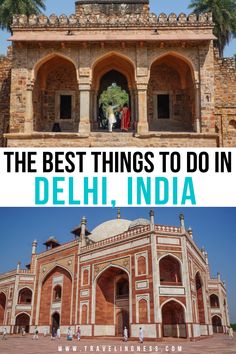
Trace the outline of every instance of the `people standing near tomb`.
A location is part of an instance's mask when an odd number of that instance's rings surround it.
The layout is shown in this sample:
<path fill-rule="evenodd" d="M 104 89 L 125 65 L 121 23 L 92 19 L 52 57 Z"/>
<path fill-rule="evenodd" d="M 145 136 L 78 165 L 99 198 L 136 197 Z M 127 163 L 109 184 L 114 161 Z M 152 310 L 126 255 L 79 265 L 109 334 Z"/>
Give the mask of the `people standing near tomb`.
<path fill-rule="evenodd" d="M 234 335 L 233 329 L 231 326 L 229 329 L 229 338 L 232 339 L 233 339 Z"/>
<path fill-rule="evenodd" d="M 44 327 L 43 332 L 43 336 L 46 337 L 48 332 L 47 333 L 47 329 L 48 328 Z"/>
<path fill-rule="evenodd" d="M 67 335 L 67 339 L 68 341 L 72 341 L 73 337 L 73 335 L 71 327 L 68 327 Z"/>
<path fill-rule="evenodd" d="M 56 335 L 57 339 L 60 339 L 61 337 L 61 332 L 60 327 L 58 327 Z"/>
<path fill-rule="evenodd" d="M 80 327 L 78 327 L 77 332 L 77 340 L 80 341 L 81 337 L 81 331 Z"/>
<path fill-rule="evenodd" d="M 129 108 L 127 103 L 125 103 L 122 109 L 121 114 L 121 130 L 125 132 L 129 132 L 128 131 L 130 127 L 130 125 L 131 113 L 130 108 Z"/>
<path fill-rule="evenodd" d="M 53 327 L 52 330 L 51 336 L 51 340 L 55 340 L 56 338 L 57 333 L 56 328 Z"/>
<path fill-rule="evenodd" d="M 118 105 L 114 106 L 113 107 L 112 102 L 109 102 L 109 103 L 108 107 L 106 111 L 106 115 L 108 120 L 108 131 L 111 132 L 112 132 L 113 124 L 117 123 L 116 122 L 115 114 L 114 113 L 114 109 L 118 107 Z"/>
<path fill-rule="evenodd" d="M 127 342 L 128 340 L 128 330 L 126 326 L 124 328 L 124 342 Z"/>
<path fill-rule="evenodd" d="M 26 332 L 24 327 L 22 327 L 21 332 L 22 336 L 25 336 Z"/>
<path fill-rule="evenodd" d="M 2 340 L 7 340 L 7 331 L 6 327 L 4 327 L 2 336 Z"/>
<path fill-rule="evenodd" d="M 139 329 L 139 342 L 142 343 L 143 343 L 144 339 L 144 334 L 143 329 L 141 326 Z"/>
<path fill-rule="evenodd" d="M 39 334 L 37 326 L 35 326 L 33 334 L 33 338 L 31 339 L 36 340 L 38 340 L 39 339 L 38 332 Z"/>

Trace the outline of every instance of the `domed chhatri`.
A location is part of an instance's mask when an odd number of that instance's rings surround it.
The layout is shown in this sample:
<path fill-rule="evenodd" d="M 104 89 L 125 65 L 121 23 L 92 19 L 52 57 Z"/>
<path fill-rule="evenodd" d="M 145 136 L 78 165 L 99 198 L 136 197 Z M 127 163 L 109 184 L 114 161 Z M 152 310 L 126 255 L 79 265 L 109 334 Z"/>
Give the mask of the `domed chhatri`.
<path fill-rule="evenodd" d="M 143 218 L 139 218 L 135 220 L 130 223 L 129 228 L 130 229 L 137 227 L 146 226 L 146 225 L 150 225 L 150 220 L 148 220 Z"/>

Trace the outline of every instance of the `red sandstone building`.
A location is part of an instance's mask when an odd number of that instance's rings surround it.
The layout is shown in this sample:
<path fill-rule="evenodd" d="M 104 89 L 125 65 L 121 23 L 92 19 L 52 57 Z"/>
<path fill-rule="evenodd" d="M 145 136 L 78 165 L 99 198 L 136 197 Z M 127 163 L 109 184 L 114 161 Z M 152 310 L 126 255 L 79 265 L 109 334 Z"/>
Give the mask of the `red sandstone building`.
<path fill-rule="evenodd" d="M 27 269 L 21 269 L 19 264 L 16 270 L 0 275 L 0 331 L 6 326 L 11 333 L 19 332 L 22 327 L 31 332 L 37 324 L 40 334 L 46 330 L 50 332 L 52 328 L 60 326 L 62 333 L 66 333 L 68 326 L 72 327 L 74 332 L 79 324 L 83 336 L 122 336 L 124 326 L 128 326 L 130 337 L 137 337 L 139 327 L 143 326 L 145 338 L 160 338 L 167 337 L 195 338 L 211 335 L 215 332 L 224 332 L 229 324 L 229 319 L 225 286 L 219 277 L 211 279 L 207 253 L 196 246 L 191 229 L 185 230 L 184 216 L 180 214 L 180 226 L 164 226 L 154 223 L 154 213 L 150 211 L 150 219 L 139 219 L 132 221 L 119 218 L 101 224 L 90 233 L 86 226 L 86 219 L 83 218 L 80 225 L 72 231 L 74 240 L 61 245 L 53 236 L 45 242 L 46 252 L 37 253 L 37 242 L 33 241 L 31 262 Z"/>
<path fill-rule="evenodd" d="M 75 13 L 69 16 L 15 16 L 12 25 L 12 46 L 11 55 L 7 58 L 0 59 L 0 145 L 12 147 L 47 147 L 67 146 L 80 147 L 127 146 L 150 147 L 236 147 L 236 75 L 234 58 L 220 59 L 213 47 L 213 24 L 211 14 L 191 15 L 162 14 L 158 15 L 150 12 L 148 0 L 77 0 L 75 7 Z M 132 122 L 129 132 L 125 134 L 117 130 L 109 137 L 103 130 L 98 128 L 98 110 L 100 95 L 114 82 L 128 94 L 132 118 Z"/>

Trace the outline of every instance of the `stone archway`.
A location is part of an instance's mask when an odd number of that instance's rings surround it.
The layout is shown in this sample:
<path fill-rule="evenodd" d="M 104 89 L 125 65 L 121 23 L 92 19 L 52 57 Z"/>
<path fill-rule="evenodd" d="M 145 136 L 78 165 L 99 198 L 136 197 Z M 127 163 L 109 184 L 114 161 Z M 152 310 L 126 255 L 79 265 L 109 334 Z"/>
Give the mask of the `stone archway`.
<path fill-rule="evenodd" d="M 71 313 L 72 282 L 72 278 L 69 272 L 65 269 L 59 266 L 56 266 L 46 275 L 42 282 L 40 298 L 40 302 L 39 323 L 40 326 L 46 326 L 50 325 L 51 321 L 51 315 L 55 310 L 55 304 L 57 305 L 57 309 L 60 310 L 60 324 L 66 326 L 70 325 Z M 58 291 L 58 293 L 55 293 L 55 287 Z M 60 299 L 56 298 L 57 295 L 59 295 Z"/>
<path fill-rule="evenodd" d="M 20 290 L 18 296 L 18 304 L 31 304 L 32 300 L 32 290 L 28 288 L 24 288 Z"/>
<path fill-rule="evenodd" d="M 136 91 L 135 70 L 134 65 L 130 59 L 123 55 L 119 53 L 115 52 L 110 52 L 97 60 L 93 65 L 92 70 L 92 96 L 91 100 L 92 104 L 92 115 L 93 119 L 92 124 L 92 129 L 95 130 L 98 128 L 99 104 L 99 99 L 102 92 L 106 89 L 113 84 L 115 84 L 123 90 L 127 92 L 128 99 L 128 103 L 130 107 L 131 111 L 131 130 L 134 128 L 136 120 L 136 108 L 137 102 Z"/>
<path fill-rule="evenodd" d="M 179 302 L 172 300 L 170 300 L 162 306 L 162 315 L 163 333 L 163 337 L 187 338 L 187 335 L 185 319 L 185 310 L 183 306 Z"/>
<path fill-rule="evenodd" d="M 97 325 L 102 325 L 109 329 L 109 333 L 113 333 L 113 335 L 121 336 L 123 334 L 124 326 L 126 326 L 129 330 L 129 278 L 127 273 L 123 270 L 117 267 L 114 266 L 110 267 L 100 274 L 96 281 L 96 300 L 95 323 Z"/>
<path fill-rule="evenodd" d="M 159 263 L 160 275 L 160 283 L 163 285 L 182 285 L 181 266 L 180 261 L 178 260 L 174 257 L 170 255 L 168 255 L 160 259 Z"/>
<path fill-rule="evenodd" d="M 6 308 L 6 296 L 2 291 L 0 294 L 0 326 L 4 325 L 5 310 Z"/>
<path fill-rule="evenodd" d="M 189 62 L 180 56 L 174 53 L 167 53 L 154 61 L 151 66 L 150 71 L 150 77 L 148 87 L 148 116 L 149 130 L 154 131 L 190 132 L 194 131 L 196 128 L 196 117 L 200 114 L 195 110 L 198 108 L 195 104 L 196 93 L 193 69 Z"/>
<path fill-rule="evenodd" d="M 213 330 L 214 333 L 223 333 L 223 330 L 222 321 L 220 317 L 216 315 L 215 314 L 212 318 L 212 322 Z"/>
<path fill-rule="evenodd" d="M 22 329 L 24 328 L 26 333 L 29 333 L 30 331 L 30 316 L 26 313 L 21 313 L 16 316 L 15 325 L 15 333 L 17 334 L 21 333 Z"/>
<path fill-rule="evenodd" d="M 219 301 L 219 297 L 217 295 L 213 294 L 211 294 L 210 297 L 210 302 L 211 308 L 219 308 L 220 306 Z"/>
<path fill-rule="evenodd" d="M 77 75 L 75 65 L 68 59 L 62 56 L 56 54 L 43 60 L 41 66 L 39 62 L 37 69 L 33 93 L 34 131 L 53 132 L 78 132 L 79 118 L 79 99 Z"/>

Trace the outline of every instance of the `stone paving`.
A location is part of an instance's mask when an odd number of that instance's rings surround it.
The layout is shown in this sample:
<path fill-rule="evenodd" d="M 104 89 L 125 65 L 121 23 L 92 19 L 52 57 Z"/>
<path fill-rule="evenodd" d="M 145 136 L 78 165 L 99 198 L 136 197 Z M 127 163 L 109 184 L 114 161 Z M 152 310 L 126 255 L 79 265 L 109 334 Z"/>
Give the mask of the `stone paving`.
<path fill-rule="evenodd" d="M 83 339 L 79 342 L 75 340 L 68 342 L 63 338 L 52 342 L 49 337 L 44 338 L 40 336 L 39 340 L 32 340 L 32 336 L 21 337 L 19 336 L 8 336 L 7 340 L 0 340 L 0 354 L 55 354 L 59 352 L 65 353 L 68 352 L 93 353 L 111 353 L 115 354 L 124 353 L 171 353 L 196 354 L 236 354 L 236 337 L 232 340 L 225 335 L 217 335 L 212 338 L 204 339 L 194 342 L 176 340 L 170 340 L 163 342 L 147 342 L 141 345 L 134 341 L 125 343 L 117 339 Z"/>

